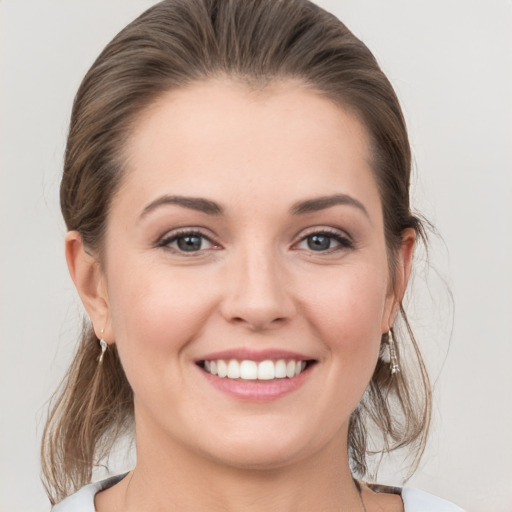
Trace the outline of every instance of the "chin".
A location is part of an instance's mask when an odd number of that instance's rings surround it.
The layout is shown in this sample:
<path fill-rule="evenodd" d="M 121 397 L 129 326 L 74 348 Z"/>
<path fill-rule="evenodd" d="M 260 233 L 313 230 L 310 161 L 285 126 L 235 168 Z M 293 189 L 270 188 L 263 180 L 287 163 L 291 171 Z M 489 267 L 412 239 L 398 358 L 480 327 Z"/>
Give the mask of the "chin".
<path fill-rule="evenodd" d="M 222 465 L 245 470 L 267 470 L 278 469 L 298 462 L 319 451 L 323 443 L 327 444 L 328 440 L 317 438 L 313 439 L 305 432 L 288 428 L 281 422 L 280 426 L 275 424 L 250 428 L 246 426 L 237 431 L 209 437 L 210 441 L 207 446 L 203 445 L 200 449 L 206 457 Z"/>
<path fill-rule="evenodd" d="M 272 446 L 262 443 L 257 443 L 251 447 L 243 443 L 238 446 L 234 446 L 229 450 L 221 454 L 217 453 L 210 455 L 211 459 L 223 466 L 227 466 L 242 470 L 266 471 L 273 470 L 288 466 L 299 461 L 304 457 L 303 453 L 295 448 L 280 446 Z"/>

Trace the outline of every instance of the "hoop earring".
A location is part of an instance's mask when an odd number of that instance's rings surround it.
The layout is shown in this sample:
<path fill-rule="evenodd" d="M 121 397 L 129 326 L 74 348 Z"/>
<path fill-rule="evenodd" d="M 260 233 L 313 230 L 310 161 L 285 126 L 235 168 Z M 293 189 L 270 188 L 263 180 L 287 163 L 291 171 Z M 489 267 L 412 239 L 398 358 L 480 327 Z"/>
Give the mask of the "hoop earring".
<path fill-rule="evenodd" d="M 102 364 L 104 355 L 108 347 L 107 343 L 106 342 L 103 338 L 103 334 L 104 330 L 103 328 L 101 331 L 102 338 L 99 341 L 101 349 L 101 353 L 98 362 L 98 364 Z"/>
<path fill-rule="evenodd" d="M 389 329 L 388 334 L 388 340 L 390 359 L 390 370 L 391 376 L 393 376 L 400 371 L 400 367 L 399 367 L 394 338 L 392 329 Z"/>

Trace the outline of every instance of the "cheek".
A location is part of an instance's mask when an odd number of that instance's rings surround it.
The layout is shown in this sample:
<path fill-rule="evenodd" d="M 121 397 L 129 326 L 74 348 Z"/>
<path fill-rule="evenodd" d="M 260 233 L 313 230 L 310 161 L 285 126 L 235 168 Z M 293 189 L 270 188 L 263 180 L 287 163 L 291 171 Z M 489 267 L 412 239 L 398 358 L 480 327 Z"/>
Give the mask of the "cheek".
<path fill-rule="evenodd" d="M 355 267 L 345 268 L 334 276 L 316 281 L 317 290 L 304 305 L 310 310 L 308 315 L 312 320 L 315 329 L 328 346 L 329 351 L 343 369 L 351 374 L 353 368 L 364 369 L 366 374 L 373 372 L 379 352 L 383 321 L 387 310 L 387 280 L 382 278 L 383 273 L 380 267 Z"/>
<path fill-rule="evenodd" d="M 129 269 L 121 265 L 111 272 L 110 288 L 115 295 L 109 295 L 113 328 L 116 342 L 121 355 L 125 360 L 132 357 L 155 360 L 157 365 L 167 353 L 175 355 L 188 343 L 199 334 L 216 301 L 211 289 L 204 286 L 205 278 L 200 272 L 172 271 L 165 265 L 150 265 L 141 263 Z"/>

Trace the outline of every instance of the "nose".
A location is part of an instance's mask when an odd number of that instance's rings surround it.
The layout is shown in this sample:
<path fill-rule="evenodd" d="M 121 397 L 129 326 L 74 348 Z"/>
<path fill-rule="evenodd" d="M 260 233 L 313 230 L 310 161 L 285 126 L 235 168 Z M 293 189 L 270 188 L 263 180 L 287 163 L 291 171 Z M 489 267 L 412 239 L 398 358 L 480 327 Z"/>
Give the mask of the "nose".
<path fill-rule="evenodd" d="M 227 292 L 224 297 L 221 307 L 221 312 L 224 318 L 230 323 L 242 325 L 253 331 L 262 331 L 278 327 L 290 321 L 296 311 L 290 288 L 290 281 L 285 268 L 277 255 L 272 250 L 248 250 L 234 257 L 227 271 Z"/>

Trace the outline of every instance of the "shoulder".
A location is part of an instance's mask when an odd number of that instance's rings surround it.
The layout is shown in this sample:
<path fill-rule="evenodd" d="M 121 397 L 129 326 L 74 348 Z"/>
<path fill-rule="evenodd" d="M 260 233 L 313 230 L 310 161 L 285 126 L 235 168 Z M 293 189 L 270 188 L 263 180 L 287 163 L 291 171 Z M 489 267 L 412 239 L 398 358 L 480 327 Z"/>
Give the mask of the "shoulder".
<path fill-rule="evenodd" d="M 121 480 L 126 475 L 122 475 L 116 476 L 97 482 L 85 486 L 75 493 L 69 496 L 52 508 L 52 512 L 95 512 L 94 499 L 96 494 L 101 491 L 113 486 Z"/>
<path fill-rule="evenodd" d="M 383 493 L 400 496 L 403 502 L 404 512 L 464 512 L 464 510 L 450 502 L 423 491 L 413 488 L 406 487 L 402 488 L 372 483 L 365 483 L 364 486 L 375 493 Z"/>
<path fill-rule="evenodd" d="M 412 488 L 404 487 L 401 492 L 401 496 L 404 504 L 404 512 L 464 512 L 463 509 L 452 503 L 428 493 Z"/>
<path fill-rule="evenodd" d="M 52 508 L 52 512 L 95 512 L 94 499 L 96 494 L 101 491 L 110 488 L 124 478 L 125 474 L 116 476 L 94 483 L 87 485 Z M 452 503 L 428 493 L 412 488 L 405 487 L 401 491 L 395 488 L 395 492 L 400 494 L 404 504 L 404 512 L 465 512 L 461 508 Z M 371 486 L 378 492 L 384 492 L 383 486 Z M 390 487 L 385 489 L 389 491 Z"/>

